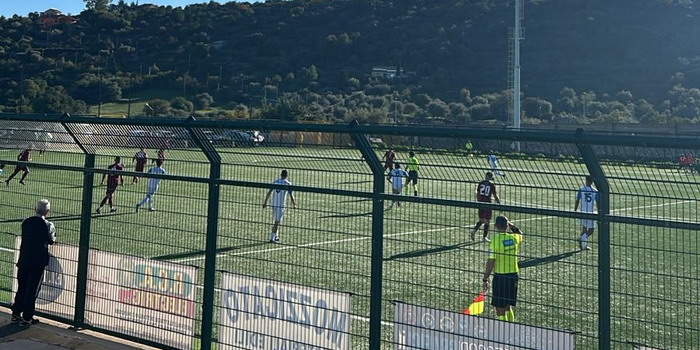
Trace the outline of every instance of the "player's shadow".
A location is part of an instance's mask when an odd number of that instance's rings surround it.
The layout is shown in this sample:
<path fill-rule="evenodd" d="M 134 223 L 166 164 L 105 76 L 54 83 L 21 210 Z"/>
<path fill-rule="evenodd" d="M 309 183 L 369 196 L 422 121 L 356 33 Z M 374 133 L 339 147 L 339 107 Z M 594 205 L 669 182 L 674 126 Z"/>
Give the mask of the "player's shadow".
<path fill-rule="evenodd" d="M 48 219 L 53 222 L 70 221 L 74 221 L 83 219 L 81 215 L 65 215 L 63 216 L 59 216 L 49 217 Z M 91 214 L 91 218 L 95 219 L 96 218 L 102 218 L 127 215 L 134 213 L 130 212 L 124 212 L 112 213 L 106 212 L 101 214 L 93 213 Z"/>
<path fill-rule="evenodd" d="M 48 217 L 48 220 L 53 222 L 70 221 L 80 220 L 83 217 L 80 215 L 58 215 L 56 216 L 52 216 Z M 90 218 L 96 218 L 106 216 L 116 216 L 127 215 L 131 213 L 125 212 L 121 212 L 119 213 L 106 213 L 102 214 L 92 213 Z M 17 219 L 10 219 L 0 220 L 0 223 L 21 223 L 25 218 L 19 218 Z"/>
<path fill-rule="evenodd" d="M 11 335 L 25 330 L 29 328 L 28 327 L 10 323 L 1 327 L 0 328 L 0 338 L 3 338 Z"/>
<path fill-rule="evenodd" d="M 367 181 L 356 181 L 340 182 L 339 184 L 343 185 L 354 184 L 372 183 L 374 181 L 370 180 L 365 180 Z"/>
<path fill-rule="evenodd" d="M 361 213 L 341 214 L 336 214 L 332 215 L 320 216 L 319 218 L 323 219 L 326 218 L 347 218 L 358 217 L 371 216 L 373 212 L 366 212 L 365 213 Z"/>
<path fill-rule="evenodd" d="M 383 259 L 386 261 L 391 261 L 401 259 L 407 259 L 419 257 L 434 254 L 442 253 L 450 251 L 455 250 L 469 246 L 478 244 L 478 242 L 464 242 L 453 245 L 447 246 L 441 246 L 433 248 L 413 251 L 394 255 Z"/>
<path fill-rule="evenodd" d="M 0 220 L 0 224 L 5 223 L 21 223 L 24 219 L 25 218 L 22 218 L 18 219 L 8 219 Z"/>
<path fill-rule="evenodd" d="M 204 255 L 206 252 L 203 250 L 193 251 L 180 253 L 170 254 L 153 257 L 151 259 L 158 260 L 168 260 L 186 258 Z M 230 247 L 220 248 L 216 250 L 216 254 L 223 253 L 248 248 L 252 248 L 269 244 L 268 242 L 256 242 L 258 243 L 253 243 L 236 246 Z"/>
<path fill-rule="evenodd" d="M 548 264 L 562 260 L 572 256 L 580 252 L 580 250 L 576 250 L 572 251 L 549 256 L 538 258 L 533 258 L 520 260 L 518 264 L 519 268 L 525 268 Z"/>
<path fill-rule="evenodd" d="M 337 202 L 339 203 L 348 203 L 365 202 L 373 200 L 370 198 L 363 198 L 361 199 L 348 200 L 342 201 Z"/>
<path fill-rule="evenodd" d="M 82 188 L 85 186 L 81 185 L 72 185 L 70 186 L 66 186 L 62 188 L 69 189 Z M 93 183 L 93 188 L 105 187 L 104 185 L 94 184 Z"/>

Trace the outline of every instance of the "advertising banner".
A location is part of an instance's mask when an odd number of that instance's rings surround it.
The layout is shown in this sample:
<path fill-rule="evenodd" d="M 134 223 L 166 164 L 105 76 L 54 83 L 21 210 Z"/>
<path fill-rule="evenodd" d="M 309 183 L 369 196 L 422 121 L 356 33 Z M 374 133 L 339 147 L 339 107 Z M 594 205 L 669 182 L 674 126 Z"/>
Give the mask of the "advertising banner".
<path fill-rule="evenodd" d="M 193 345 L 196 307 L 195 298 L 196 268 L 177 264 L 94 250 L 91 251 L 88 275 L 88 293 L 85 316 L 86 322 L 94 326 L 120 333 L 134 336 L 181 349 L 191 349 Z"/>
<path fill-rule="evenodd" d="M 218 330 L 219 349 L 291 350 L 296 349 L 335 349 L 344 350 L 349 349 L 350 315 L 350 295 L 342 293 L 228 273 L 222 273 L 220 315 Z"/>
<path fill-rule="evenodd" d="M 400 303 L 395 304 L 395 320 L 393 341 L 395 350 L 522 350 L 528 349 L 549 350 L 565 350 L 574 349 L 574 335 L 568 332 L 541 328 L 526 325 L 467 315 Z"/>

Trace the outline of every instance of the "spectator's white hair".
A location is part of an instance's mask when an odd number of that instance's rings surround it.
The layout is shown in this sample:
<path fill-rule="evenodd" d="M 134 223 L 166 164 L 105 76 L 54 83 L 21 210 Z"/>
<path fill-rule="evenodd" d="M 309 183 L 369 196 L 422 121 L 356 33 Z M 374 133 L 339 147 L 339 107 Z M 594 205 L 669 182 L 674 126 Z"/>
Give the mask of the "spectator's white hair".
<path fill-rule="evenodd" d="M 36 207 L 36 214 L 41 215 L 46 215 L 50 209 L 50 202 L 46 199 L 42 199 L 37 202 Z"/>

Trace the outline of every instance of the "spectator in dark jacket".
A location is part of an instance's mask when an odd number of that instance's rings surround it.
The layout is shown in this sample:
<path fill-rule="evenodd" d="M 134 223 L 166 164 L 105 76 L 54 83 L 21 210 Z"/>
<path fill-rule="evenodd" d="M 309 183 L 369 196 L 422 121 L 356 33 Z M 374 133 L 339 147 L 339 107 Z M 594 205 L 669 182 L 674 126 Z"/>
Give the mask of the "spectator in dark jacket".
<path fill-rule="evenodd" d="M 22 232 L 22 238 L 19 257 L 17 264 L 18 270 L 17 274 L 18 288 L 12 307 L 12 322 L 27 326 L 37 322 L 34 318 L 36 300 L 42 283 L 45 269 L 49 262 L 48 246 L 55 243 L 55 229 L 54 224 L 46 219 L 50 211 L 50 201 L 43 199 L 36 204 L 36 215 L 25 219 L 21 224 Z"/>

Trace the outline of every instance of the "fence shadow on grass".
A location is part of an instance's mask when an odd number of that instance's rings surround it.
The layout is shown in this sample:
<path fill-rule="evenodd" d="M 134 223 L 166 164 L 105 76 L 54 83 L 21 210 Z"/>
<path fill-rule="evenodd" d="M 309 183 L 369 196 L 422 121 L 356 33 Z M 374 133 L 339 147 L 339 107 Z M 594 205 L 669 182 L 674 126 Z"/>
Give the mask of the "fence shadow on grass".
<path fill-rule="evenodd" d="M 441 246 L 433 248 L 413 251 L 404 253 L 396 254 L 384 259 L 385 261 L 389 261 L 401 259 L 406 259 L 419 257 L 428 255 L 433 254 L 442 253 L 462 248 L 469 246 L 478 244 L 480 242 L 466 242 L 448 246 Z"/>

